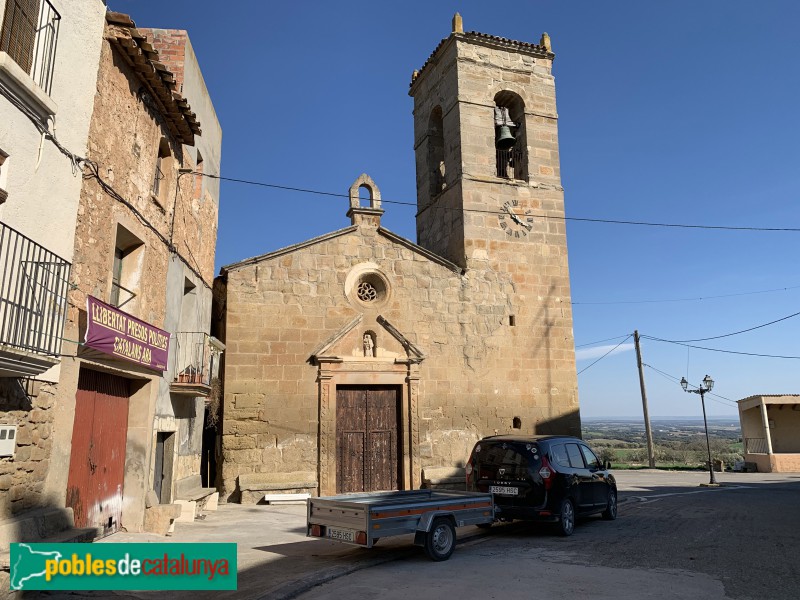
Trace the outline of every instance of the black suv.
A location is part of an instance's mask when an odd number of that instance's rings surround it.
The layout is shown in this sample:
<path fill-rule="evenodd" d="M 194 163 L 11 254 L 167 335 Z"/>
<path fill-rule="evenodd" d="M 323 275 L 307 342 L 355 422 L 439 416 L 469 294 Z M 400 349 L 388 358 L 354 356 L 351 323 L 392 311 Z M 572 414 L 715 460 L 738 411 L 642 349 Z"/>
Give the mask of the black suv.
<path fill-rule="evenodd" d="M 493 493 L 498 519 L 503 520 L 519 519 L 555 522 L 559 533 L 566 536 L 571 535 L 574 529 L 576 515 L 602 513 L 603 519 L 612 520 L 617 517 L 617 492 L 615 479 L 585 442 L 577 438 L 565 436 L 523 436 L 503 435 L 484 438 L 475 445 L 466 467 L 467 490 Z"/>

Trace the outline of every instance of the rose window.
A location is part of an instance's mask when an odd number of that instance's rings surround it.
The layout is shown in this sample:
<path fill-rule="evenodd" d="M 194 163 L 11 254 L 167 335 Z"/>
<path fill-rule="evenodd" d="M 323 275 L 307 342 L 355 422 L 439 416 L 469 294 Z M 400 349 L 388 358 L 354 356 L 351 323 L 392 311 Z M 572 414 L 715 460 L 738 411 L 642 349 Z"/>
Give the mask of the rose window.
<path fill-rule="evenodd" d="M 357 295 L 360 300 L 364 302 L 371 302 L 376 300 L 378 296 L 378 292 L 374 285 L 368 281 L 362 281 L 358 286 L 357 291 Z"/>

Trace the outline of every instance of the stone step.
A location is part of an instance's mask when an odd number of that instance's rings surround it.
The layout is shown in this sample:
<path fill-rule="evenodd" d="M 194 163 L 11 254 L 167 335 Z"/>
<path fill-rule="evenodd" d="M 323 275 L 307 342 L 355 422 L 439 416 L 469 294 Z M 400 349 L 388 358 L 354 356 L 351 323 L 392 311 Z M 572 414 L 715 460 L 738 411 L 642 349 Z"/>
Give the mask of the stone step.
<path fill-rule="evenodd" d="M 30 541 L 34 542 L 57 534 L 62 531 L 73 529 L 74 523 L 73 510 L 69 508 L 60 508 L 51 507 L 31 510 L 9 519 L 0 520 L 0 548 L 7 548 L 10 543 L 24 541 Z"/>
<path fill-rule="evenodd" d="M 94 541 L 100 533 L 98 529 L 92 528 L 76 529 L 78 528 L 71 528 L 56 533 L 45 538 L 22 540 L 23 542 L 56 544 L 54 543 L 90 543 Z M 0 548 L 0 569 L 5 570 L 9 570 L 10 564 L 10 549 L 7 545 Z"/>

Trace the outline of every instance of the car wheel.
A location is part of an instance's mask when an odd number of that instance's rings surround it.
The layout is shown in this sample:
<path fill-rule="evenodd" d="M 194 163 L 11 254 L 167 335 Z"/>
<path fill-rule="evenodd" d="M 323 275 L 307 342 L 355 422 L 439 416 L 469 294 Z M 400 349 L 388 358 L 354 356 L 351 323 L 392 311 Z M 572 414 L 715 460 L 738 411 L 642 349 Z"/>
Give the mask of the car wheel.
<path fill-rule="evenodd" d="M 609 491 L 609 495 L 606 510 L 602 513 L 602 517 L 607 520 L 615 520 L 617 516 L 618 505 L 617 504 L 617 492 L 615 488 L 611 488 Z"/>
<path fill-rule="evenodd" d="M 425 545 L 425 550 L 428 557 L 435 561 L 440 561 L 447 560 L 453 552 L 456 544 L 455 528 L 449 518 L 443 517 L 439 517 L 434 520 L 430 529 L 426 534 Z"/>
<path fill-rule="evenodd" d="M 569 536 L 573 533 L 575 525 L 575 513 L 574 506 L 571 499 L 567 498 L 562 501 L 560 512 L 560 519 L 557 525 L 558 533 L 563 536 Z"/>

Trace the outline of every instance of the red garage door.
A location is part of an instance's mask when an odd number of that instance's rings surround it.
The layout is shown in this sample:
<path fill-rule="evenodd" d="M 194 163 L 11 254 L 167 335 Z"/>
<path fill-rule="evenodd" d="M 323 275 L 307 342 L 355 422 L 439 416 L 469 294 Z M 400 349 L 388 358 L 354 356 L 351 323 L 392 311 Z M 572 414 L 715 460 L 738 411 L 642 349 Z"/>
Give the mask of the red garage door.
<path fill-rule="evenodd" d="M 73 430 L 72 447 L 67 490 L 67 505 L 73 508 L 76 527 L 83 528 L 87 527 L 100 528 L 105 536 L 117 530 L 121 524 L 122 501 L 129 398 L 129 381 L 124 378 L 82 368 L 79 375 Z"/>

